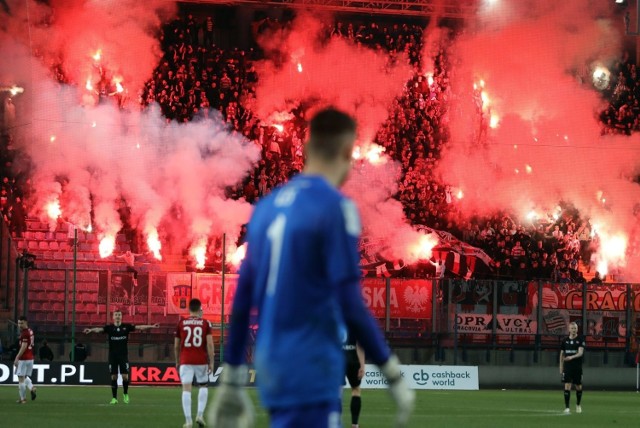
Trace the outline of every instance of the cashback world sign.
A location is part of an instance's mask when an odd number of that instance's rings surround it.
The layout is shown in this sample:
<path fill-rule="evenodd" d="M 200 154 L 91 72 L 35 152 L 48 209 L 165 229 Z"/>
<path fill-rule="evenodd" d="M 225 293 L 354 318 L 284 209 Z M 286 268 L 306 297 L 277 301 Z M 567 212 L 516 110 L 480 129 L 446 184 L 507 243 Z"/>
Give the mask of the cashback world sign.
<path fill-rule="evenodd" d="M 401 365 L 401 372 L 403 377 L 412 389 L 443 390 L 479 390 L 478 366 L 448 366 L 426 365 Z M 368 364 L 365 367 L 365 374 L 362 380 L 361 388 L 368 389 L 386 388 L 388 383 L 377 366 Z"/>

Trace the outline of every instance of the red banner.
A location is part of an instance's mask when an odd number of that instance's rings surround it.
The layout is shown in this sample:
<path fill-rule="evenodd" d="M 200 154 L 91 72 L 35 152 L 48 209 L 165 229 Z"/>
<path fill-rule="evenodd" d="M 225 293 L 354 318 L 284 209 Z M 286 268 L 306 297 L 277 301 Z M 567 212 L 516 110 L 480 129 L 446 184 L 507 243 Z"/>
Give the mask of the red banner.
<path fill-rule="evenodd" d="M 195 284 L 193 291 L 193 297 L 201 300 L 204 315 L 207 317 L 219 318 L 222 314 L 222 276 L 210 274 L 197 274 Z M 224 302 L 224 309 L 225 317 L 230 316 L 233 301 L 237 285 L 238 275 L 225 275 Z"/>
<path fill-rule="evenodd" d="M 432 319 L 432 280 L 403 280 L 395 279 L 391 281 L 389 298 L 390 318 Z M 386 281 L 382 279 L 372 278 L 365 278 L 362 283 L 362 292 L 365 303 L 376 318 L 384 318 L 386 307 Z"/>
<path fill-rule="evenodd" d="M 583 298 L 583 284 L 559 284 L 543 283 L 542 288 L 542 334 L 566 334 L 570 322 L 578 322 L 582 332 L 588 336 L 590 340 L 598 342 L 603 340 L 609 342 L 616 342 L 621 346 L 624 342 L 627 332 L 627 304 L 628 296 L 626 284 L 586 284 L 586 302 Z M 534 314 L 538 303 L 538 283 L 529 283 L 529 290 L 530 299 L 528 305 L 529 313 Z M 633 312 L 640 310 L 640 294 L 632 289 Z M 583 319 L 583 303 L 586 303 L 586 325 L 582 325 Z"/>
<path fill-rule="evenodd" d="M 222 313 L 222 275 L 202 274 L 178 273 L 180 274 L 167 274 L 167 277 L 168 313 L 184 315 L 188 315 L 188 301 L 192 298 L 197 298 L 201 300 L 202 304 L 203 314 L 206 318 L 213 319 L 219 319 Z M 237 284 L 237 275 L 225 275 L 225 282 L 224 309 L 226 317 L 230 314 L 233 300 Z"/>

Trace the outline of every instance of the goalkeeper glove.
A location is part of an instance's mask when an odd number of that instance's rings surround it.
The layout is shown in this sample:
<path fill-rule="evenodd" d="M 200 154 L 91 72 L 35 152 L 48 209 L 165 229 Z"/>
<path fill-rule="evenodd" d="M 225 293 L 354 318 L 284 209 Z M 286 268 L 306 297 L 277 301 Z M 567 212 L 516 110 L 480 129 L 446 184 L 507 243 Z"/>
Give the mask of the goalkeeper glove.
<path fill-rule="evenodd" d="M 211 425 L 217 428 L 249 428 L 253 426 L 254 418 L 253 405 L 244 387 L 246 383 L 248 371 L 246 366 L 233 366 L 224 364 L 219 387 L 218 388 L 212 403 L 208 411 L 208 420 Z"/>
<path fill-rule="evenodd" d="M 399 428 L 406 427 L 410 416 L 413 411 L 415 399 L 415 392 L 409 388 L 408 384 L 404 380 L 402 376 L 398 358 L 394 354 L 380 368 L 383 374 L 389 383 L 389 391 L 397 406 L 396 421 L 394 427 Z"/>

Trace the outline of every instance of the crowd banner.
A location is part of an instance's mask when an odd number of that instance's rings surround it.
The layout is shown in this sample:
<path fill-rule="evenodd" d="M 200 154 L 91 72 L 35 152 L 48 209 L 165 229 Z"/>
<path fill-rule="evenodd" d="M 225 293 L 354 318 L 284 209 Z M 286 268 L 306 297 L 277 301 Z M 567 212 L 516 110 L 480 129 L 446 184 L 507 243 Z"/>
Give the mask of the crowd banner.
<path fill-rule="evenodd" d="M 151 295 L 150 304 L 152 306 L 166 308 L 167 304 L 167 291 L 166 282 L 167 278 L 166 274 L 152 274 L 150 280 Z"/>
<path fill-rule="evenodd" d="M 219 319 L 222 314 L 222 276 L 211 274 L 197 274 L 194 286 L 192 296 L 199 299 L 202 303 L 203 314 L 209 318 Z M 238 275 L 234 274 L 226 274 L 225 279 L 224 308 L 224 312 L 227 316 L 231 313 L 231 309 L 237 285 Z"/>
<path fill-rule="evenodd" d="M 390 314 L 391 318 L 419 319 L 431 319 L 433 299 L 432 292 L 432 280 L 405 280 L 395 279 L 391 281 L 389 299 Z M 362 294 L 366 305 L 376 318 L 384 318 L 387 305 L 386 288 L 386 280 L 377 278 L 365 278 L 362 283 Z"/>
<path fill-rule="evenodd" d="M 576 322 L 589 340 L 598 342 L 605 341 L 611 345 L 617 342 L 620 346 L 626 341 L 628 320 L 627 302 L 631 297 L 633 313 L 640 309 L 640 296 L 637 294 L 629 296 L 627 284 L 574 284 L 530 283 L 529 304 L 530 312 L 534 315 L 538 302 L 538 290 L 542 292 L 541 323 L 541 330 L 543 334 L 565 334 L 569 322 Z"/>
<path fill-rule="evenodd" d="M 192 273 L 168 273 L 166 278 L 167 296 L 167 313 L 172 314 L 188 314 L 188 302 L 190 301 L 192 294 Z"/>
<path fill-rule="evenodd" d="M 496 326 L 496 334 L 525 335 L 536 335 L 537 323 L 534 318 L 526 315 L 512 315 L 498 314 L 495 316 L 487 314 L 461 313 L 455 314 L 458 333 L 463 334 L 471 333 L 472 334 L 492 334 L 494 322 Z"/>

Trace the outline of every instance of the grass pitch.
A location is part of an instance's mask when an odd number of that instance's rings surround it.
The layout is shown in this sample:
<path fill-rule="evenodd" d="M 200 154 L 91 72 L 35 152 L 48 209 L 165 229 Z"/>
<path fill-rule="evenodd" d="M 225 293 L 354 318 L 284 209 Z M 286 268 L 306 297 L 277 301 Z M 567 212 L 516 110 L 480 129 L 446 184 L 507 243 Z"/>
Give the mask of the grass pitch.
<path fill-rule="evenodd" d="M 551 391 L 511 390 L 507 391 L 493 390 L 447 392 L 443 391 L 418 391 L 415 411 L 410 427 L 475 427 L 479 428 L 576 427 L 638 427 L 640 423 L 640 396 L 634 392 L 599 392 L 585 391 L 583 398 L 583 413 L 566 415 L 562 413 L 564 407 L 562 390 Z M 38 400 L 22 405 L 15 404 L 18 394 L 17 386 L 1 386 L 0 391 L 0 427 L 34 426 L 41 427 L 109 427 L 181 427 L 184 422 L 182 414 L 180 389 L 175 387 L 130 387 L 131 404 L 108 405 L 111 395 L 109 387 L 74 387 L 44 386 L 38 387 Z M 363 408 L 360 421 L 361 428 L 379 428 L 392 426 L 393 405 L 385 390 L 363 390 Z M 268 427 L 267 413 L 261 408 L 256 406 L 257 422 L 256 427 L 264 428 Z M 350 428 L 349 405 L 349 391 L 345 391 L 343 425 Z M 250 390 L 251 397 L 257 402 L 255 390 Z M 575 405 L 575 392 L 572 396 L 572 413 Z M 197 398 L 194 392 L 193 400 L 194 414 Z M 210 400 L 215 392 L 215 388 L 210 388 Z"/>

